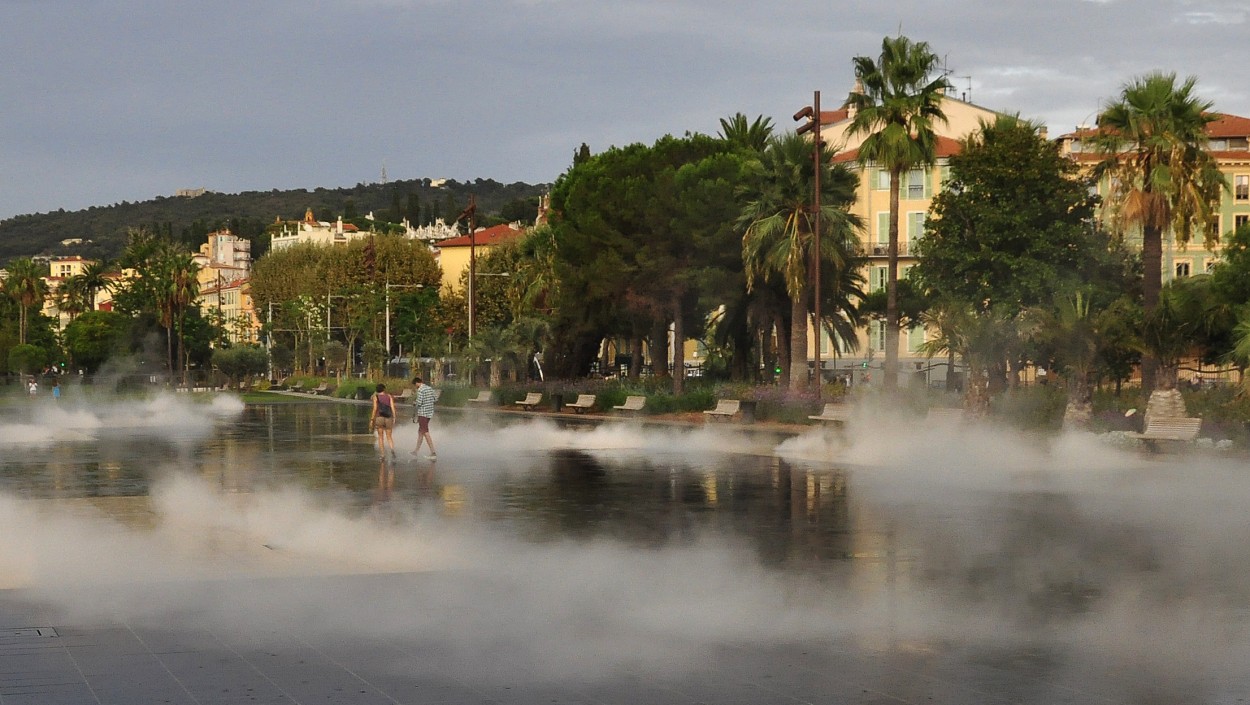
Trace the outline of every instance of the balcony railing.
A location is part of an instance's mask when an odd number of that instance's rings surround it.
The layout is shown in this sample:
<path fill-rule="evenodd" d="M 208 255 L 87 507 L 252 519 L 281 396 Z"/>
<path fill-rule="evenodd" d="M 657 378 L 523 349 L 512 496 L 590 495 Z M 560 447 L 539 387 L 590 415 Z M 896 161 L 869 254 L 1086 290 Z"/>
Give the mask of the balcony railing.
<path fill-rule="evenodd" d="M 867 255 L 870 257 L 888 257 L 888 244 L 884 243 L 870 243 L 867 248 Z M 911 241 L 907 240 L 900 240 L 898 243 L 898 253 L 900 257 L 908 256 L 913 249 Z"/>

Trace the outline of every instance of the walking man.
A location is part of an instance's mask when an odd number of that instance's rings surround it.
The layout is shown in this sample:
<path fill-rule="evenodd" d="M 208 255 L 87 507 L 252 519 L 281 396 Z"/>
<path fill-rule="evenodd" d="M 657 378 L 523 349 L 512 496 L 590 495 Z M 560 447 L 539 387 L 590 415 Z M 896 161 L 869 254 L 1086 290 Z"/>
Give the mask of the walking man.
<path fill-rule="evenodd" d="M 437 456 L 432 438 L 429 431 L 429 424 L 433 415 L 436 396 L 435 390 L 419 377 L 414 377 L 413 382 L 417 390 L 415 401 L 415 416 L 414 420 L 418 425 L 418 442 L 413 454 L 418 456 L 423 443 L 428 444 L 429 450 L 428 459 L 435 460 Z"/>

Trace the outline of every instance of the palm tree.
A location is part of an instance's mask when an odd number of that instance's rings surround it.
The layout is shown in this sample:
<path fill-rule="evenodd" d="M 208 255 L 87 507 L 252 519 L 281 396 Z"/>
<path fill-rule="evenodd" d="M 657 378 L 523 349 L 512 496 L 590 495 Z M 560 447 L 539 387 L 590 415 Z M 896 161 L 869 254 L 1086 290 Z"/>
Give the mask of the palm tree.
<path fill-rule="evenodd" d="M 186 313 L 199 294 L 197 275 L 199 268 L 190 253 L 171 246 L 164 246 L 153 254 L 154 260 L 150 260 L 144 277 L 151 277 L 156 297 L 156 306 L 161 325 L 167 331 L 167 353 L 171 361 L 170 372 L 174 372 L 172 361 L 177 360 L 178 369 L 182 371 L 183 383 L 186 384 L 186 367 L 184 359 L 184 340 L 183 333 Z M 177 358 L 173 356 L 173 339 L 177 335 Z"/>
<path fill-rule="evenodd" d="M 831 262 L 838 271 L 853 265 L 854 233 L 860 222 L 845 209 L 853 201 L 857 177 L 843 166 L 830 166 L 831 154 L 822 146 L 819 163 L 822 170 L 819 245 L 814 247 L 815 239 L 812 144 L 804 137 L 791 133 L 772 140 L 760 159 L 761 175 L 753 186 L 739 223 L 743 233 L 743 259 L 746 271 L 748 291 L 775 276 L 782 280 L 791 305 L 788 363 L 783 370 L 792 391 L 804 388 L 809 383 L 801 371 L 806 369 L 807 355 L 809 303 L 812 298 L 813 265 L 817 262 Z"/>
<path fill-rule="evenodd" d="M 8 275 L 4 282 L 4 289 L 19 307 L 19 344 L 25 344 L 30 311 L 41 306 L 47 294 L 47 288 L 43 276 L 43 269 L 29 258 L 20 258 L 10 263 L 7 269 Z"/>
<path fill-rule="evenodd" d="M 899 309 L 897 296 L 900 182 L 902 174 L 913 167 L 932 164 L 936 157 L 937 136 L 933 125 L 947 122 L 940 103 L 950 83 L 942 76 L 931 78 L 938 66 L 939 59 L 926 42 L 913 43 L 908 37 L 883 38 L 881 54 L 877 60 L 864 56 L 854 57 L 853 62 L 857 85 L 847 98 L 846 105 L 853 113 L 847 136 L 866 135 L 858 150 L 861 164 L 876 163 L 890 173 L 885 362 L 883 379 L 886 390 L 897 389 L 898 366 Z"/>
<path fill-rule="evenodd" d="M 764 151 L 773 135 L 773 127 L 771 119 L 760 115 L 753 121 L 749 121 L 743 113 L 736 113 L 733 117 L 720 119 L 721 131 L 718 137 L 738 148 L 744 149 L 759 153 Z"/>
<path fill-rule="evenodd" d="M 81 284 L 85 298 L 85 302 L 88 310 L 94 310 L 98 292 L 108 289 L 113 285 L 110 275 L 114 272 L 112 265 L 106 262 L 98 261 L 86 264 L 80 274 Z"/>
<path fill-rule="evenodd" d="M 1129 82 L 1123 89 L 1119 99 L 1107 105 L 1099 115 L 1097 145 L 1105 158 L 1095 173 L 1108 179 L 1107 201 L 1113 221 L 1123 228 L 1140 227 L 1142 235 L 1143 280 L 1142 291 L 1144 313 L 1150 319 L 1158 305 L 1162 283 L 1162 233 L 1167 227 L 1183 247 L 1196 231 L 1204 235 L 1204 242 L 1209 248 L 1218 238 L 1211 225 L 1226 184 L 1214 158 L 1207 151 L 1206 125 L 1218 118 L 1209 112 L 1213 104 L 1195 96 L 1196 78 L 1190 77 L 1179 83 L 1175 74 L 1152 73 Z M 1149 393 L 1155 386 L 1158 361 L 1148 353 L 1142 359 L 1143 390 Z"/>
<path fill-rule="evenodd" d="M 83 276 L 79 274 L 70 276 L 64 280 L 55 292 L 57 309 L 68 315 L 71 321 L 84 311 L 91 310 L 90 301 L 87 294 Z"/>

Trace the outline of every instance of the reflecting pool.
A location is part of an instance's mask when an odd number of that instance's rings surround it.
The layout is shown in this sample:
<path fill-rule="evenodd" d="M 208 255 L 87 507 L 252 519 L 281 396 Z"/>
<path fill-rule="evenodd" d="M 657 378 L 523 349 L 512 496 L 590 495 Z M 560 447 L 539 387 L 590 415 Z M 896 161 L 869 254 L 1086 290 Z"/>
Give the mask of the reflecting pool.
<path fill-rule="evenodd" d="M 364 406 L 327 402 L 246 406 L 230 396 L 195 401 L 169 396 L 150 400 L 9 404 L 0 413 L 1 586 L 44 601 L 62 618 L 164 625 L 176 617 L 211 630 L 216 638 L 350 644 L 354 654 L 387 644 L 382 662 L 400 672 L 419 651 L 426 666 L 465 682 L 575 684 L 583 702 L 615 702 L 596 687 L 626 688 L 637 701 L 661 683 L 672 702 L 1237 702 L 1250 694 L 1243 666 L 1250 654 L 1250 524 L 1244 517 L 1250 490 L 1244 458 L 1191 454 L 1144 457 L 1079 434 L 1044 440 L 990 427 L 925 425 L 870 409 L 843 436 L 816 429 L 793 437 L 724 425 L 669 427 L 622 421 L 576 423 L 532 416 L 439 411 L 432 426 L 440 459 L 414 458 L 415 426 L 400 418 L 397 458 L 379 458 Z"/>

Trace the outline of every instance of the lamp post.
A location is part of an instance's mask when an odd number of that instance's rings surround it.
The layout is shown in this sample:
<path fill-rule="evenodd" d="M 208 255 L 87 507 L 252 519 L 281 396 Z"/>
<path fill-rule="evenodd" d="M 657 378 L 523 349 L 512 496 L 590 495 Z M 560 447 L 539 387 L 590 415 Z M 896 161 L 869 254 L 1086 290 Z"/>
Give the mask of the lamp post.
<path fill-rule="evenodd" d="M 457 217 L 453 225 L 464 219 L 467 223 L 469 234 L 470 251 L 469 266 L 469 276 L 466 290 L 468 315 L 468 336 L 471 340 L 475 333 L 475 286 L 474 282 L 476 274 L 475 260 L 476 256 L 475 249 L 475 218 L 476 206 L 475 195 L 470 195 L 469 204 Z"/>
<path fill-rule="evenodd" d="M 821 234 L 820 215 L 820 200 L 823 144 L 821 136 L 821 122 L 820 91 L 814 91 L 813 105 L 802 108 L 793 116 L 796 121 L 806 118 L 808 122 L 796 129 L 796 134 L 811 132 L 813 136 L 814 189 L 812 226 L 813 232 L 813 287 L 814 295 L 813 312 L 816 330 L 815 357 L 816 389 L 819 398 L 821 394 L 822 382 L 821 340 L 820 245 Z"/>

